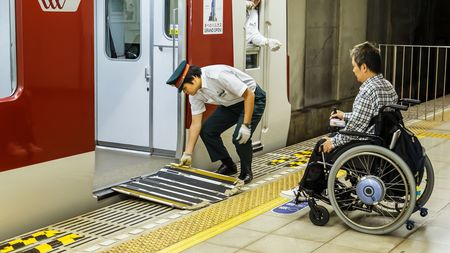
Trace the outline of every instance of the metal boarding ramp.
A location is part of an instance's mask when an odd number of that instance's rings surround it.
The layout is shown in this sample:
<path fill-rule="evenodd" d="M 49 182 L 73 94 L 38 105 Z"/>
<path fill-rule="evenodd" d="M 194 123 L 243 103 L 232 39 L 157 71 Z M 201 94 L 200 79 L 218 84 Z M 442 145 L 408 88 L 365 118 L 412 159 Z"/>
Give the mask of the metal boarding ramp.
<path fill-rule="evenodd" d="M 185 167 L 177 164 L 171 164 L 162 168 L 156 173 L 148 176 L 136 178 L 128 182 L 112 187 L 114 191 L 176 208 L 190 210 L 195 210 L 226 199 L 230 196 L 239 192 L 244 183 L 240 180 L 233 177 L 223 175 L 199 169 Z"/>

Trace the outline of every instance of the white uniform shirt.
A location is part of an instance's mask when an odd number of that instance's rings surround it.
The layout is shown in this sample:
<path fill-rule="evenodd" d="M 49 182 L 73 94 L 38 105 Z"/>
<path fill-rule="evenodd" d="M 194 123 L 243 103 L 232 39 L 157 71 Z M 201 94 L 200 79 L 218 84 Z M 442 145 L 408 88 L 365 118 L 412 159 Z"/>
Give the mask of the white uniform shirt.
<path fill-rule="evenodd" d="M 192 115 L 197 115 L 203 113 L 205 110 L 205 103 L 217 105 L 229 106 L 240 102 L 244 100 L 242 96 L 247 88 L 254 92 L 257 85 L 254 79 L 247 74 L 235 68 L 225 65 L 212 65 L 201 68 L 202 72 L 201 81 L 202 79 L 202 88 L 197 91 L 196 95 L 188 97 L 191 105 Z"/>
<path fill-rule="evenodd" d="M 263 46 L 267 44 L 268 43 L 268 39 L 262 35 L 259 31 L 258 26 L 259 17 L 258 12 L 256 9 L 251 9 L 247 10 L 247 18 L 245 26 L 246 28 L 246 40 L 247 44 L 253 43 L 255 45 L 259 46 Z"/>

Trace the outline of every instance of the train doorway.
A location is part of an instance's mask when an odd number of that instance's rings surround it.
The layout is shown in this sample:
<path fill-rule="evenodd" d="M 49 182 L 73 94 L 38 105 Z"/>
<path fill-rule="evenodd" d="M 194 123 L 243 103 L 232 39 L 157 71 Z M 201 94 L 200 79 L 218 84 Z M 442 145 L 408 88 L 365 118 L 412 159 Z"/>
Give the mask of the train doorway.
<path fill-rule="evenodd" d="M 142 151 L 170 156 L 175 156 L 177 147 L 178 132 L 178 116 L 179 100 L 175 91 L 165 84 L 165 80 L 171 73 L 176 58 L 177 46 L 176 35 L 175 13 L 177 0 L 169 0 L 146 1 L 142 0 L 102 0 L 96 2 L 96 133 L 97 145 L 125 149 Z"/>

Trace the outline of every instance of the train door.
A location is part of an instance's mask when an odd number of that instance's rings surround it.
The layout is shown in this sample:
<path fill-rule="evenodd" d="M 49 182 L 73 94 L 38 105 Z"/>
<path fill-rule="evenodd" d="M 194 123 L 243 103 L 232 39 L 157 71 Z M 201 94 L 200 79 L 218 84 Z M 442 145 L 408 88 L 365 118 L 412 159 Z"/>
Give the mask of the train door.
<path fill-rule="evenodd" d="M 259 17 L 259 32 L 267 38 L 273 38 L 279 40 L 283 46 L 277 52 L 272 52 L 267 46 L 263 47 L 259 47 L 252 44 L 247 44 L 245 28 L 246 19 L 245 10 L 246 12 L 245 1 L 233 1 L 233 8 L 234 58 L 234 64 L 237 68 L 241 69 L 253 77 L 257 82 L 266 92 L 266 108 L 262 119 L 254 133 L 252 138 L 254 151 L 261 151 L 264 147 L 264 152 L 270 151 L 285 145 L 289 126 L 290 116 L 290 107 L 287 94 L 286 55 L 286 9 L 287 4 L 285 0 L 263 0 L 258 7 Z"/>
<path fill-rule="evenodd" d="M 97 144 L 105 146 L 144 151 L 171 156 L 175 156 L 177 145 L 178 119 L 177 110 L 179 102 L 176 91 L 164 83 L 165 79 L 170 75 L 177 60 L 176 55 L 177 47 L 175 39 L 172 35 L 177 30 L 173 16 L 177 6 L 177 0 L 158 0 L 154 1 L 140 0 L 102 0 L 97 2 L 96 16 L 97 20 L 96 30 L 97 80 L 96 102 L 97 108 Z"/>
<path fill-rule="evenodd" d="M 153 124 L 152 135 L 152 151 L 156 154 L 168 156 L 175 156 L 177 147 L 182 148 L 182 144 L 177 142 L 182 140 L 183 136 L 181 132 L 185 130 L 181 128 L 181 95 L 172 87 L 166 84 L 166 81 L 178 64 L 178 16 L 183 13 L 179 9 L 178 0 L 155 0 L 153 14 L 154 22 L 153 27 L 152 50 L 154 66 L 153 77 L 152 110 L 152 120 Z"/>
<path fill-rule="evenodd" d="M 146 151 L 150 150 L 150 55 L 150 35 L 151 31 L 150 24 L 150 1 L 138 0 L 101 0 L 96 2 L 96 36 L 97 74 L 96 78 L 97 140 L 98 144 L 108 146 Z"/>

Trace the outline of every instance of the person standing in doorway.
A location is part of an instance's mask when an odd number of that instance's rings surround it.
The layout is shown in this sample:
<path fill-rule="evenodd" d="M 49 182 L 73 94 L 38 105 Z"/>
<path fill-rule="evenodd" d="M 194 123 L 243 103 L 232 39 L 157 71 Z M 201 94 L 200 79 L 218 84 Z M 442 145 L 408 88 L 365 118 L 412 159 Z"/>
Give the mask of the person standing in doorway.
<path fill-rule="evenodd" d="M 252 44 L 258 46 L 267 46 L 273 51 L 278 51 L 282 46 L 281 42 L 275 39 L 271 38 L 267 38 L 263 36 L 260 32 L 258 28 L 259 18 L 258 10 L 257 9 L 260 4 L 261 0 L 252 0 L 250 1 L 246 0 L 246 10 L 247 8 L 246 14 L 247 16 L 245 25 L 246 31 L 246 40 L 247 44 Z"/>
<path fill-rule="evenodd" d="M 253 178 L 251 165 L 253 153 L 251 137 L 261 119 L 265 108 L 266 100 L 265 93 L 251 76 L 235 68 L 225 65 L 214 65 L 202 67 L 190 65 L 183 60 L 166 83 L 189 95 L 192 114 L 192 121 L 189 132 L 186 148 L 180 160 L 181 165 L 192 166 L 192 154 L 199 136 L 202 138 L 212 162 L 220 160 L 222 164 L 216 172 L 225 175 L 232 175 L 237 173 L 237 167 L 225 147 L 221 137 L 222 133 L 234 125 L 236 125 L 233 135 L 232 140 L 240 159 L 241 167 L 239 178 L 248 184 Z M 202 123 L 206 103 L 218 105 L 213 114 Z"/>

